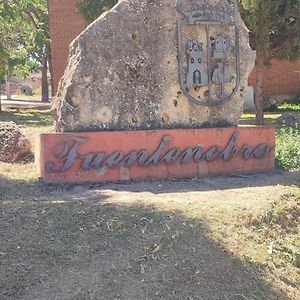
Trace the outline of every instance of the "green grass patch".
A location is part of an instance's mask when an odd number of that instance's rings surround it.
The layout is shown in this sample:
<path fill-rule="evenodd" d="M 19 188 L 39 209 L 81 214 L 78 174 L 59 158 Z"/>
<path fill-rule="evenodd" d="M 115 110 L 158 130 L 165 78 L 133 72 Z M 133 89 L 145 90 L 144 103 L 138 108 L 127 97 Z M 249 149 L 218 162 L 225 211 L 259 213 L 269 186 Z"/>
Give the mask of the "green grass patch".
<path fill-rule="evenodd" d="M 287 170 L 296 170 L 300 169 L 300 131 L 292 128 L 287 128 L 283 127 L 277 129 L 276 136 L 276 142 L 277 140 L 276 149 L 276 167 Z M 276 113 L 269 112 L 265 114 L 265 121 L 266 125 L 275 125 L 276 121 L 281 115 L 280 113 Z M 255 114 L 243 114 L 240 121 L 240 125 L 255 125 Z M 285 104 L 287 105 L 296 106 L 300 104 Z"/>
<path fill-rule="evenodd" d="M 35 94 L 31 96 L 28 96 L 23 94 L 19 94 L 15 96 L 14 96 L 12 100 L 21 100 L 41 102 L 41 95 L 35 95 Z"/>
<path fill-rule="evenodd" d="M 276 163 L 277 167 L 284 169 L 300 169 L 300 131 L 292 128 L 286 128 L 282 127 L 277 129 L 276 136 L 277 145 L 276 146 Z"/>
<path fill-rule="evenodd" d="M 284 111 L 282 112 L 289 111 L 300 112 L 300 104 L 282 103 L 284 104 L 279 105 L 277 109 L 277 111 Z"/>
<path fill-rule="evenodd" d="M 22 93 L 20 93 L 14 96 L 13 99 L 14 100 L 19 100 L 34 101 L 41 102 L 42 94 L 42 89 L 40 86 L 32 91 L 33 93 L 33 95 L 32 96 L 28 96 Z M 51 86 L 49 86 L 49 100 L 51 100 L 52 99 L 51 94 Z"/>
<path fill-rule="evenodd" d="M 0 121 L 3 122 L 7 122 L 12 121 L 22 128 L 24 128 L 35 127 L 33 128 L 40 127 L 51 126 L 53 123 L 53 118 L 49 110 L 30 110 L 14 109 L 10 109 L 8 110 L 4 110 L 4 111 L 0 113 Z"/>

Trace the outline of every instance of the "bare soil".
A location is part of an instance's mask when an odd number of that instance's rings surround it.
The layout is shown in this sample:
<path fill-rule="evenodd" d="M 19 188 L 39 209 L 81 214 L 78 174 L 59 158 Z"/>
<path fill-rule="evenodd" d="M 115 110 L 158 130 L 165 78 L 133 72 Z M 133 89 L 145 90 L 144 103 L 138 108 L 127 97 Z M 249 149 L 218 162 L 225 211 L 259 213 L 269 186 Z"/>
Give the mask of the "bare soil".
<path fill-rule="evenodd" d="M 298 193 L 300 185 L 300 172 L 232 177 L 222 177 L 202 179 L 173 180 L 153 182 L 117 184 L 71 186 L 59 185 L 46 185 L 39 181 L 23 181 L 8 179 L 3 176 L 0 180 L 0 299 L 186 299 L 212 300 L 299 299 L 297 281 L 287 283 L 279 278 L 271 281 L 262 272 L 246 263 L 242 258 L 244 254 L 235 251 L 243 241 L 233 236 L 235 216 L 246 212 L 257 213 L 266 210 L 283 195 Z M 219 239 L 222 229 L 229 238 Z M 252 241 L 254 249 L 260 244 Z"/>

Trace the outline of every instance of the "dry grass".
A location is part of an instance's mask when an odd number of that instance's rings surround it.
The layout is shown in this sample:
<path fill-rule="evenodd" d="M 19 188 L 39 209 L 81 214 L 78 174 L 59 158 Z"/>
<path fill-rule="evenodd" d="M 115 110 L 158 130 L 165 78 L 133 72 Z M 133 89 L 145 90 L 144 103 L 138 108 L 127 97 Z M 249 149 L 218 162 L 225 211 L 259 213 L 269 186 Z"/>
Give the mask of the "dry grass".
<path fill-rule="evenodd" d="M 12 121 L 16 123 L 20 128 L 23 133 L 28 137 L 31 142 L 33 148 L 33 152 L 36 152 L 37 145 L 39 134 L 44 133 L 50 132 L 54 130 L 53 123 L 53 119 L 51 115 L 49 110 L 23 110 L 16 109 L 12 110 L 5 110 L 0 113 L 0 121 L 7 122 Z M 36 180 L 38 177 L 38 172 L 36 166 L 34 162 L 30 163 L 13 164 L 7 164 L 0 162 L 0 176 L 4 176 L 16 180 Z"/>
<path fill-rule="evenodd" d="M 243 114 L 240 121 L 240 125 L 255 125 L 255 114 L 251 113 L 246 113 L 244 114 Z M 275 113 L 265 113 L 265 123 L 268 125 L 274 125 L 276 121 L 282 114 L 277 112 Z"/>

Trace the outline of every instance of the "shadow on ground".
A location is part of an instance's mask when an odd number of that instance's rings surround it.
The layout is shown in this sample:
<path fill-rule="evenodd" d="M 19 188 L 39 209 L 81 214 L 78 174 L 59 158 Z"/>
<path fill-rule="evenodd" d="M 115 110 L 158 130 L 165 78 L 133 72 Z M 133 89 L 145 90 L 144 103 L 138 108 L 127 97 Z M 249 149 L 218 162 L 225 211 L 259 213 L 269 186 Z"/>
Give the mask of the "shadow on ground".
<path fill-rule="evenodd" d="M 0 121 L 5 122 L 9 122 L 11 121 L 22 127 L 34 127 L 49 126 L 53 125 L 53 118 L 49 112 L 49 110 L 43 110 L 45 111 L 37 110 L 28 110 L 16 109 L 13 109 L 9 110 L 5 110 L 1 112 L 0 117 Z"/>
<path fill-rule="evenodd" d="M 82 191 L 86 190 L 101 189 L 110 189 L 116 191 L 144 192 L 149 192 L 155 194 L 209 191 L 249 188 L 256 187 L 276 186 L 280 185 L 285 186 L 295 186 L 300 188 L 300 171 L 288 172 L 277 170 L 276 172 L 263 174 L 238 175 L 234 176 L 224 176 L 205 178 L 170 179 L 168 180 L 136 182 L 115 183 L 93 184 L 92 183 L 80 184 L 45 184 L 42 180 L 30 181 L 14 180 L 8 179 L 0 175 L 0 202 L 1 200 L 1 192 L 14 195 L 20 191 L 22 197 L 23 190 L 30 189 L 40 197 L 44 193 L 52 192 L 52 193 L 71 190 L 77 187 Z"/>
<path fill-rule="evenodd" d="M 160 211 L 152 207 L 147 208 L 135 205 L 128 207 L 107 204 L 101 199 L 68 200 L 58 198 L 50 202 L 39 200 L 25 202 L 17 206 L 2 202 L 0 224 L 1 232 L 0 299 L 201 299 L 205 300 L 258 299 L 289 299 L 286 295 L 274 290 L 265 282 L 245 267 L 242 262 L 211 239 L 209 230 L 205 222 L 188 218 L 176 211 Z"/>
<path fill-rule="evenodd" d="M 117 184 L 73 186 L 55 185 L 46 185 L 41 182 L 31 182 L 13 181 L 0 177 L 0 299 L 149 299 L 252 300 L 271 299 L 288 300 L 288 296 L 274 289 L 240 260 L 212 239 L 209 226 L 201 217 L 193 219 L 176 210 L 161 209 L 139 201 L 109 202 L 109 195 L 104 191 L 130 191 L 127 197 L 145 191 L 161 196 L 166 193 L 185 193 L 189 191 L 212 191 L 266 185 L 299 185 L 300 173 L 258 175 L 229 178 L 223 177 L 206 179 Z M 146 193 L 141 198 L 149 197 Z"/>
<path fill-rule="evenodd" d="M 166 193 L 173 193 L 195 191 L 210 191 L 258 187 L 275 186 L 279 185 L 288 186 L 295 186 L 300 187 L 300 172 L 286 172 L 276 171 L 276 172 L 264 174 L 259 174 L 228 176 L 223 176 L 207 178 L 199 178 L 172 180 L 165 180 L 153 182 L 130 183 L 108 184 L 104 184 L 102 188 L 110 188 L 117 191 L 145 192 L 149 192 L 157 194 Z"/>

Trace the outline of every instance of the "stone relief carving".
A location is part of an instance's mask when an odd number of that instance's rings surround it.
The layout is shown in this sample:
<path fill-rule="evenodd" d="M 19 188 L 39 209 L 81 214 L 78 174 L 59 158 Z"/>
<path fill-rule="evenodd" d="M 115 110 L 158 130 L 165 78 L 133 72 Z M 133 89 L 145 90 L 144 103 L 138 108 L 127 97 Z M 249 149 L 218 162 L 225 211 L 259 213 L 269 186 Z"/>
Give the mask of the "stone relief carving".
<path fill-rule="evenodd" d="M 183 11 L 179 0 L 176 3 L 176 8 L 185 18 L 177 20 L 178 56 L 180 85 L 185 96 L 193 103 L 208 106 L 215 106 L 231 100 L 238 90 L 240 83 L 240 58 L 239 41 L 240 37 L 239 26 L 234 20 L 237 12 L 237 4 L 235 0 L 232 6 L 225 0 L 213 5 L 205 1 L 201 3 L 191 0 L 190 10 Z M 184 37 L 187 25 L 189 27 L 189 34 L 198 38 L 186 42 L 187 54 L 183 51 L 185 42 Z M 198 87 L 208 87 L 208 92 L 204 97 L 195 93 Z M 230 92 L 226 91 L 226 85 L 234 82 L 234 85 Z M 184 60 L 188 60 L 188 68 L 184 68 Z M 229 32 L 225 34 L 225 29 Z"/>

